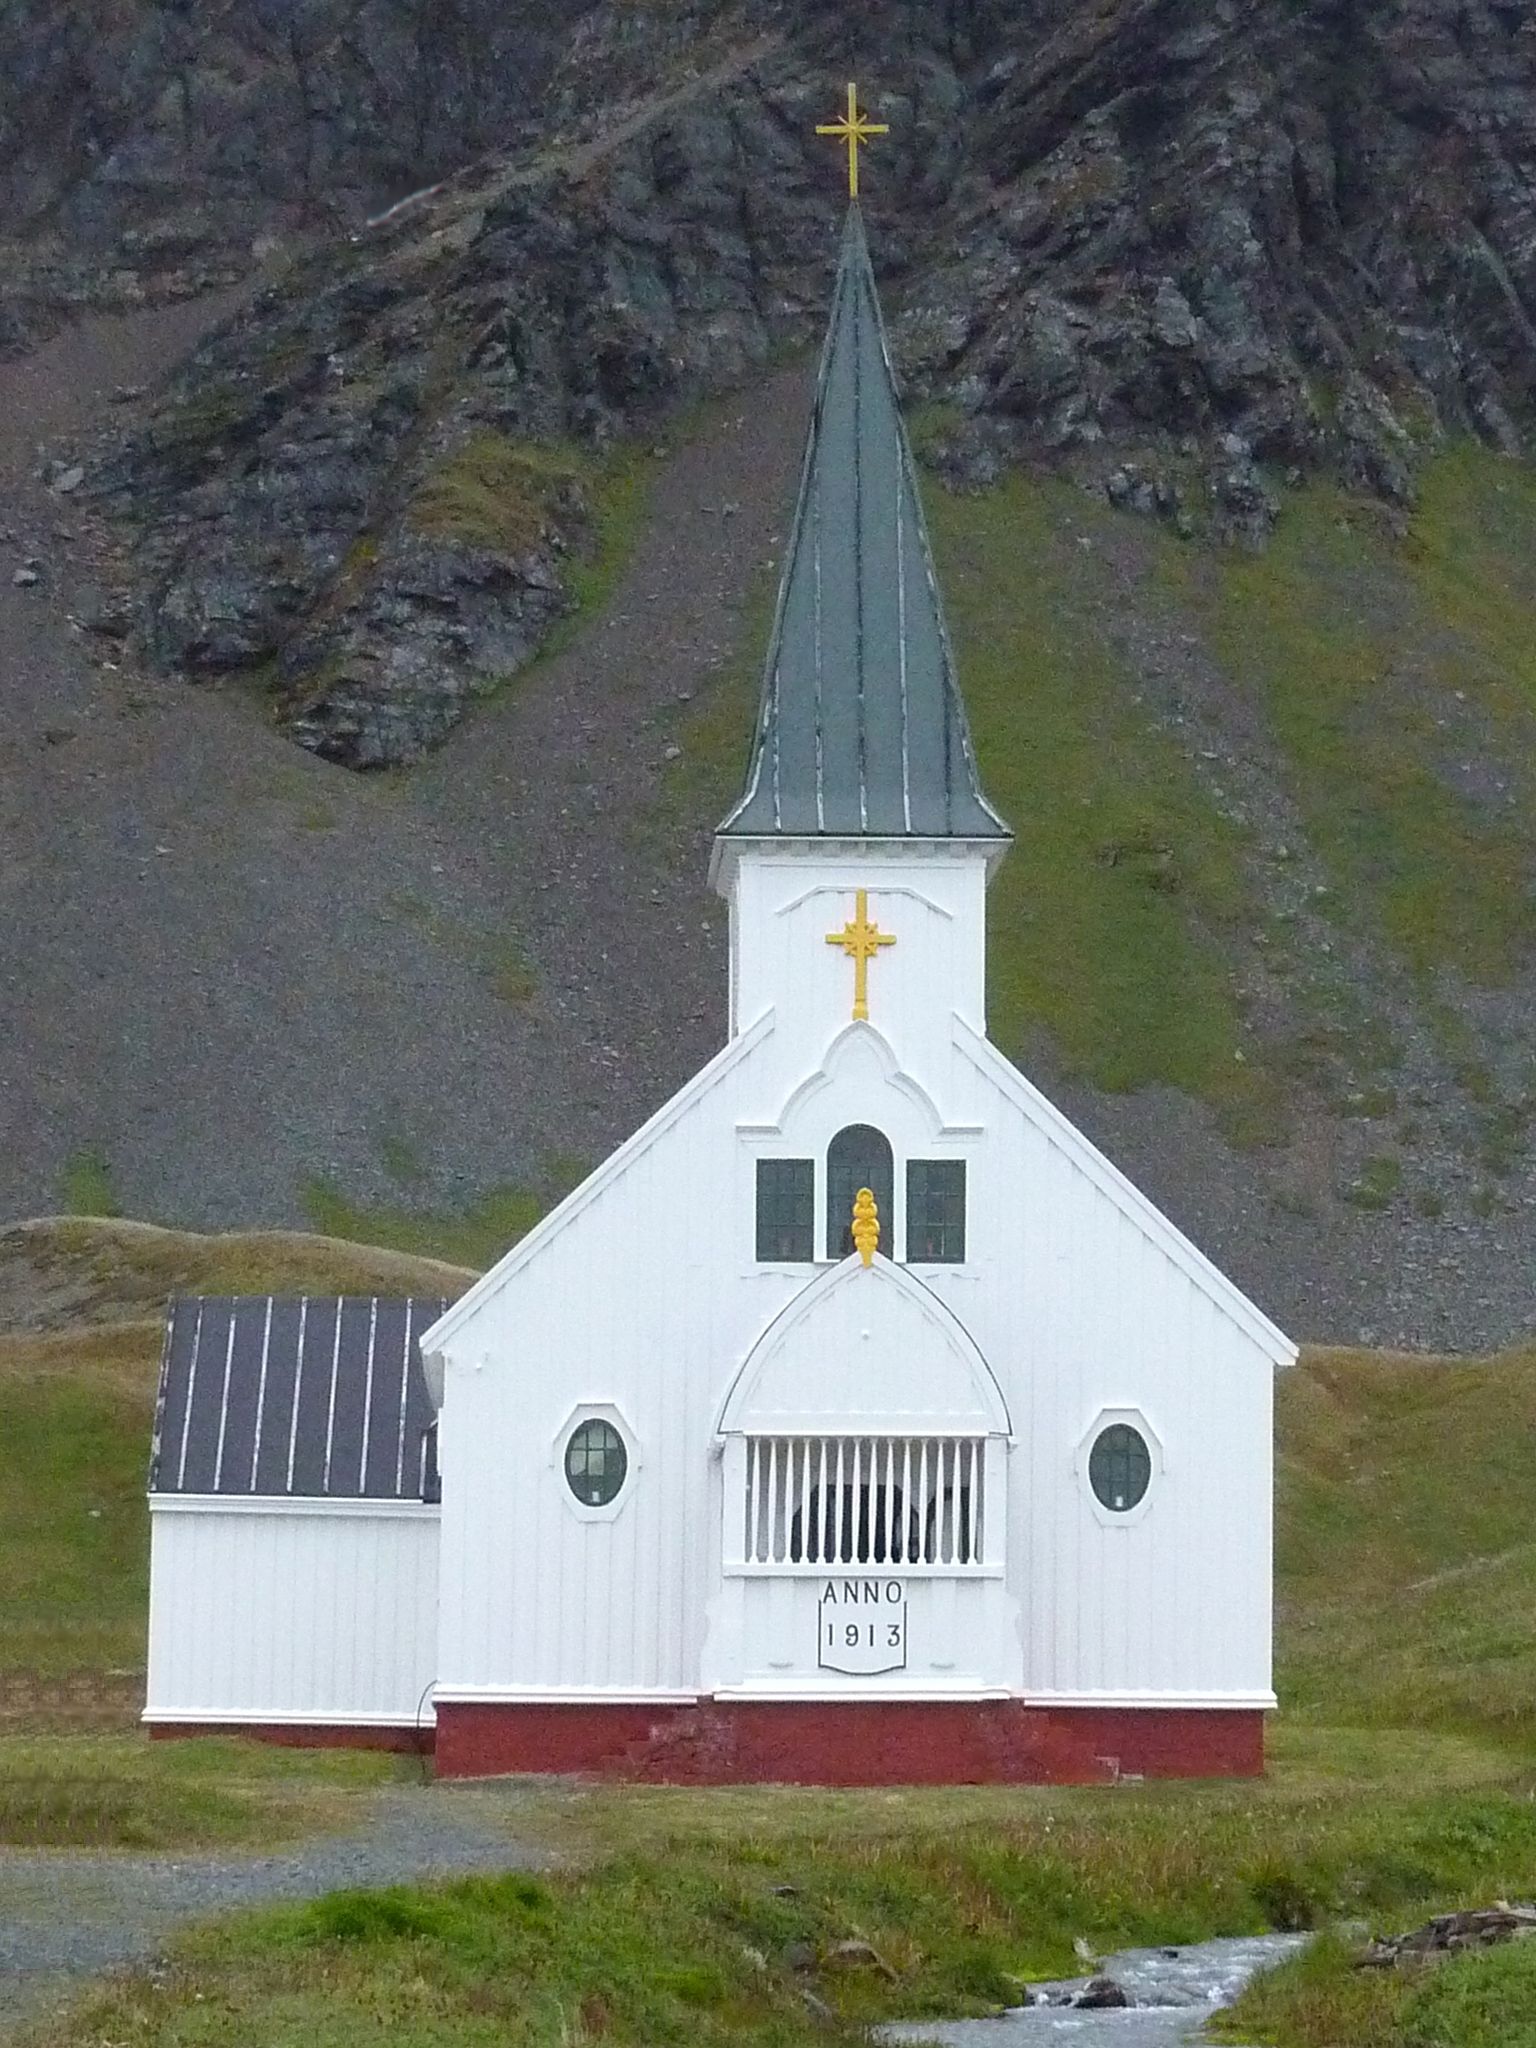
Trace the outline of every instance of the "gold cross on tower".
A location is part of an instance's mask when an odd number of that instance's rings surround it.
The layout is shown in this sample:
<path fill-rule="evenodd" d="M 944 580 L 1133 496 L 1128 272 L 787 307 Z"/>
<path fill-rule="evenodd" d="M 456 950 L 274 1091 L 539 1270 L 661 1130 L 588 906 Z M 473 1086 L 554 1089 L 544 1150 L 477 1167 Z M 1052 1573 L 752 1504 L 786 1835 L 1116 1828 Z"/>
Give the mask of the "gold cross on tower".
<path fill-rule="evenodd" d="M 816 133 L 846 141 L 849 155 L 849 180 L 850 198 L 857 199 L 859 195 L 859 148 L 873 137 L 890 133 L 888 125 L 871 123 L 859 108 L 856 83 L 850 82 L 848 86 L 848 106 L 845 118 L 835 123 L 818 125 Z"/>
<path fill-rule="evenodd" d="M 893 946 L 897 942 L 895 936 L 883 933 L 868 919 L 868 891 L 861 889 L 856 892 L 856 916 L 842 931 L 827 935 L 825 943 L 840 947 L 855 964 L 855 994 L 853 1017 L 855 1021 L 867 1021 L 869 1017 L 868 996 L 868 966 L 882 948 Z"/>

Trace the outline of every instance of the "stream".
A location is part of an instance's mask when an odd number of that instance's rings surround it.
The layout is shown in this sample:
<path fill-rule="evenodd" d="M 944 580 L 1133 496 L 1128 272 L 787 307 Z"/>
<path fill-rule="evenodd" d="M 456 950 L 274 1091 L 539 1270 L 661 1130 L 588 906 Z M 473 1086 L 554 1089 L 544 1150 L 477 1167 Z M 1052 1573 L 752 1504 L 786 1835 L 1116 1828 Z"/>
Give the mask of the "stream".
<path fill-rule="evenodd" d="M 1062 2043 L 1064 2048 L 1178 2048 L 1201 2040 L 1204 2023 L 1219 2009 L 1232 2002 L 1253 1976 L 1284 1959 L 1311 1938 L 1307 1935 L 1280 1934 L 1209 1941 L 1181 1948 L 1134 1949 L 1105 1957 L 1094 1977 L 1114 1979 L 1134 2002 L 1130 2007 L 1083 2011 L 1070 2004 L 1092 1981 L 1087 1977 L 1031 1985 L 1033 2003 L 984 2020 L 906 2022 L 878 2029 L 879 2040 L 888 2044 L 937 2042 L 948 2048 L 1031 2048 L 1038 2043 Z"/>

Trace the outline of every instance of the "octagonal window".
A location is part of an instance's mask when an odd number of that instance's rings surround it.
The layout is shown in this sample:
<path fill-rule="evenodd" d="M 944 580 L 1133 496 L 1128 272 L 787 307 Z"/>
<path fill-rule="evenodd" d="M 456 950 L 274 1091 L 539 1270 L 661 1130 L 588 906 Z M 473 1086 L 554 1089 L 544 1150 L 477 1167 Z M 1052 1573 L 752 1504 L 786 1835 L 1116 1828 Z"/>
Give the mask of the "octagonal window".
<path fill-rule="evenodd" d="M 564 1461 L 565 1475 L 573 1495 L 583 1507 L 600 1508 L 610 1505 L 622 1490 L 627 1474 L 629 1461 L 626 1445 L 618 1430 L 609 1422 L 594 1418 L 583 1421 L 575 1428 L 567 1442 Z"/>
<path fill-rule="evenodd" d="M 1095 1496 L 1102 1506 L 1113 1513 L 1126 1513 L 1136 1508 L 1146 1495 L 1151 1477 L 1151 1456 L 1147 1442 L 1139 1430 L 1127 1423 L 1115 1423 L 1105 1428 L 1094 1441 L 1089 1461 L 1089 1479 Z"/>

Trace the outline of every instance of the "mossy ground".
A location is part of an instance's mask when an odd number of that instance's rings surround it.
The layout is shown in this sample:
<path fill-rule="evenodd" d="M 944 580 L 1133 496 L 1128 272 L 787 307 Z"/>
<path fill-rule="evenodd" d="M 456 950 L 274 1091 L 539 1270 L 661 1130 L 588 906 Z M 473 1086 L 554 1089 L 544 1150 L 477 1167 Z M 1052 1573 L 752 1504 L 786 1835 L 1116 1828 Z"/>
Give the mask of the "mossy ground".
<path fill-rule="evenodd" d="M 67 1161 L 59 1178 L 59 1207 L 63 1213 L 85 1216 L 110 1218 L 122 1215 L 121 1205 L 115 1190 L 110 1166 L 104 1155 L 98 1151 L 88 1150 L 76 1153 Z"/>
<path fill-rule="evenodd" d="M 568 444 L 521 441 L 489 429 L 478 432 L 440 460 L 426 476 L 411 505 L 408 519 L 417 530 L 510 556 L 528 552 L 543 540 L 556 500 L 581 488 L 589 479 L 593 465 L 581 451 Z"/>
<path fill-rule="evenodd" d="M 1217 1105 L 1241 1128 L 1266 1119 L 1271 1091 L 1236 994 L 1228 944 L 1252 913 L 1243 875 L 1244 836 L 1211 804 L 1179 748 L 1135 702 L 1134 680 L 1091 620 L 1093 569 L 1077 541 L 1104 516 L 1067 488 L 1016 478 L 979 497 L 928 494 L 933 537 L 985 787 L 1018 835 L 1015 850 L 998 875 L 989 905 L 989 1024 L 1002 1049 L 1020 1057 L 1043 1026 L 1071 1070 L 1112 1091 L 1164 1082 Z"/>
<path fill-rule="evenodd" d="M 239 1741 L 204 1738 L 154 1744 L 125 1734 L 0 1735 L 0 1847 L 120 1848 L 147 1851 L 271 1843 L 334 1829 L 351 1821 L 369 1794 L 415 1768 L 409 1760 L 375 1752 L 292 1750 Z M 0 1914 L 3 1910 L 3 1877 L 0 1873 Z"/>
<path fill-rule="evenodd" d="M 402 1199 L 377 1203 L 357 1199 L 331 1180 L 313 1179 L 300 1190 L 304 1212 L 317 1230 L 425 1258 L 487 1269 L 538 1222 L 557 1198 L 552 1188 L 495 1187 L 458 1209 L 445 1209 Z"/>
<path fill-rule="evenodd" d="M 480 431 L 443 458 L 426 476 L 408 511 L 408 523 L 420 532 L 508 556 L 524 555 L 559 535 L 566 614 L 540 648 L 539 661 L 554 657 L 606 602 L 629 560 L 646 517 L 658 460 L 637 447 L 625 445 L 601 457 L 572 443 L 517 440 L 490 429 Z"/>
<path fill-rule="evenodd" d="M 1267 549 L 1184 556 L 1191 606 L 1235 685 L 1257 695 L 1290 766 L 1289 784 L 1334 883 L 1336 914 L 1378 931 L 1401 959 L 1422 976 L 1450 967 L 1478 984 L 1506 984 L 1529 958 L 1536 927 L 1536 831 L 1532 831 L 1528 766 L 1536 729 L 1527 570 L 1519 559 L 1536 535 L 1536 495 L 1528 478 L 1484 452 L 1463 448 L 1428 466 L 1422 502 L 1404 541 L 1388 534 L 1379 508 L 1317 484 L 1288 501 Z M 1466 788 L 1457 763 L 1470 752 L 1508 779 L 1508 794 Z M 1489 504 L 1508 507 L 1495 522 L 1482 516 Z"/>

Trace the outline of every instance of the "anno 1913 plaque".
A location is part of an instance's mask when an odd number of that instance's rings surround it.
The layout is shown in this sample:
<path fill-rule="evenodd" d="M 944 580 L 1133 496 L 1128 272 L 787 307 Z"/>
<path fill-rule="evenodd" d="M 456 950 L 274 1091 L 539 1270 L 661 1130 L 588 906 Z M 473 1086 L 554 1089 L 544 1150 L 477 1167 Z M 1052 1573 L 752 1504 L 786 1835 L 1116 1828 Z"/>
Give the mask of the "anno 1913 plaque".
<path fill-rule="evenodd" d="M 875 1675 L 905 1668 L 907 1661 L 907 1604 L 905 1583 L 898 1579 L 839 1578 L 826 1580 L 818 1606 L 818 1663 L 821 1668 L 853 1675 Z"/>

